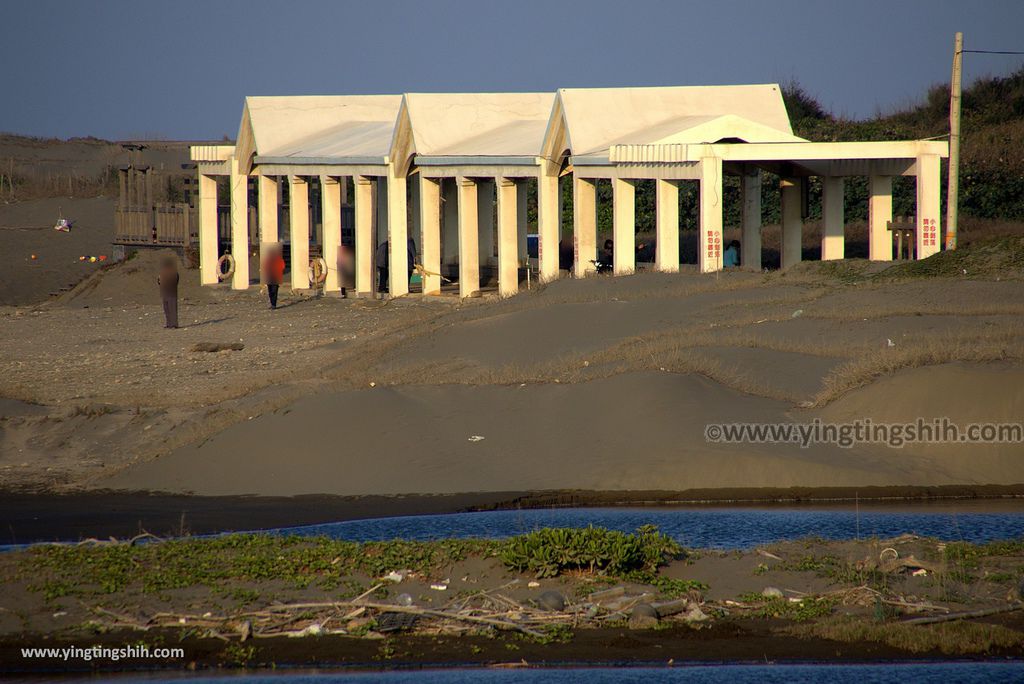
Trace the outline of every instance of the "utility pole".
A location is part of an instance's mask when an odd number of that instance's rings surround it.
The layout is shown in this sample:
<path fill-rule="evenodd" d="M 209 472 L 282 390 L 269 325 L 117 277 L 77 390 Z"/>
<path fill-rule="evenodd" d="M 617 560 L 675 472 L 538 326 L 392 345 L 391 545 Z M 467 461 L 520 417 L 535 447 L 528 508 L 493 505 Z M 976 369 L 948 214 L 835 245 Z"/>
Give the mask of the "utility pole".
<path fill-rule="evenodd" d="M 963 43 L 963 35 L 960 31 L 955 36 L 955 45 L 953 61 L 951 84 L 950 113 L 949 165 L 946 226 L 947 226 L 945 245 L 946 250 L 955 250 L 957 245 L 958 217 L 959 161 L 961 105 L 961 86 Z"/>

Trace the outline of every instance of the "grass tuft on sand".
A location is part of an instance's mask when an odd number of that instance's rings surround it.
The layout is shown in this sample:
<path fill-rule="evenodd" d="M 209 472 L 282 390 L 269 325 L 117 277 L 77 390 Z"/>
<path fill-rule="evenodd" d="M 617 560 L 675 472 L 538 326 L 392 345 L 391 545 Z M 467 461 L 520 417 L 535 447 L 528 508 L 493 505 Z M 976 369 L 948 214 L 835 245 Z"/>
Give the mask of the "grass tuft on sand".
<path fill-rule="evenodd" d="M 804 638 L 822 638 L 846 643 L 865 642 L 880 643 L 912 653 L 923 653 L 936 652 L 945 655 L 962 655 L 985 654 L 997 649 L 1024 648 L 1024 633 L 999 625 L 962 621 L 925 625 L 869 622 L 863 619 L 846 616 L 836 616 L 831 618 L 788 627 L 782 630 L 783 634 Z"/>

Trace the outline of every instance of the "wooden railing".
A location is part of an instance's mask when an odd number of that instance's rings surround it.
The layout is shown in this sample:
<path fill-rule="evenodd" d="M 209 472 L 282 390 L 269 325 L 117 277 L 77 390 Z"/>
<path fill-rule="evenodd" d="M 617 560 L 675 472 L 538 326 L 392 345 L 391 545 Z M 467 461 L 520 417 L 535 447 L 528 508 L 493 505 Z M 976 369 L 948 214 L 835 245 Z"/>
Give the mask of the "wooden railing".
<path fill-rule="evenodd" d="M 115 244 L 149 244 L 175 246 L 187 246 L 191 240 L 190 229 L 193 221 L 192 210 L 188 204 L 159 204 L 151 209 L 135 208 L 116 208 L 115 213 Z"/>
<path fill-rule="evenodd" d="M 115 242 L 125 244 L 147 244 L 152 243 L 152 211 L 144 209 L 117 208 L 115 214 Z"/>

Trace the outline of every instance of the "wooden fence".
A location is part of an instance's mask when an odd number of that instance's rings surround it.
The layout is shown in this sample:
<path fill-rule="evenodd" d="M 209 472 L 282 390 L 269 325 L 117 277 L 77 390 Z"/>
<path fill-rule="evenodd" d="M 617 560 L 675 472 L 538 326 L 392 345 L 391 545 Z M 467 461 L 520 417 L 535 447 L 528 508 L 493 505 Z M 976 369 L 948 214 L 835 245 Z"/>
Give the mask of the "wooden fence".
<path fill-rule="evenodd" d="M 152 209 L 138 208 L 116 208 L 115 213 L 115 244 L 139 244 L 177 246 L 187 246 L 191 240 L 191 228 L 193 223 L 192 210 L 188 204 L 156 204 Z"/>

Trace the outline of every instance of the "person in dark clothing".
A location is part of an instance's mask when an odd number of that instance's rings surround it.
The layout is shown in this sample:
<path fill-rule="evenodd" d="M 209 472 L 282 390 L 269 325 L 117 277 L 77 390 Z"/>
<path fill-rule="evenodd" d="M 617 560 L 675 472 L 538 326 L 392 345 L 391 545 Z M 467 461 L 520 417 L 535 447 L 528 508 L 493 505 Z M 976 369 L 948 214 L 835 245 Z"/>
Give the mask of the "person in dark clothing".
<path fill-rule="evenodd" d="M 271 309 L 277 309 L 277 301 L 280 284 L 282 283 L 285 266 L 282 251 L 280 247 L 274 247 L 263 262 L 264 280 L 266 282 Z"/>
<path fill-rule="evenodd" d="M 378 293 L 388 293 L 389 289 L 389 241 L 387 239 L 378 246 L 375 256 L 375 263 L 378 274 Z"/>
<path fill-rule="evenodd" d="M 179 280 L 179 276 L 176 265 L 176 261 L 174 257 L 169 256 L 162 259 L 158 279 L 165 318 L 165 329 L 178 329 L 177 300 L 177 292 Z"/>

